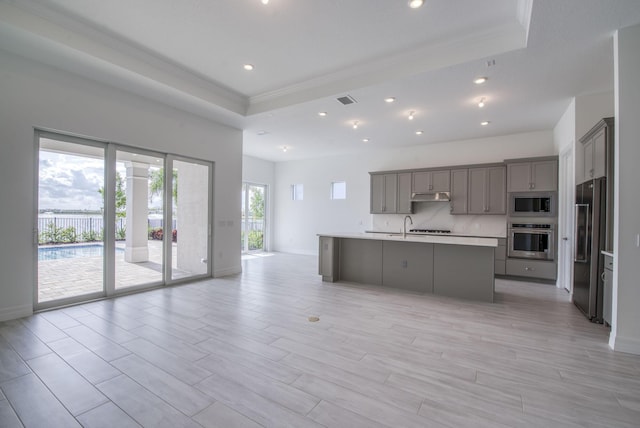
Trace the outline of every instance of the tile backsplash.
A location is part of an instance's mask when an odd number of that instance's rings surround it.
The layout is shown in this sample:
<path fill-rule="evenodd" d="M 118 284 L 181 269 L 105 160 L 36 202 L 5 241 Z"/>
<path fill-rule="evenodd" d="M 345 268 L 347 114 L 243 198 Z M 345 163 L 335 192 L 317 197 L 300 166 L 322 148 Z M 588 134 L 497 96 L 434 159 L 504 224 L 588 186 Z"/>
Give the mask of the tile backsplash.
<path fill-rule="evenodd" d="M 450 204 L 445 202 L 425 202 L 414 204 L 414 212 L 411 216 L 414 225 L 407 225 L 407 230 L 414 228 L 429 229 L 449 229 L 452 233 L 476 236 L 506 237 L 506 215 L 450 215 Z M 401 214 L 373 214 L 372 219 L 372 231 L 401 232 L 405 215 Z"/>

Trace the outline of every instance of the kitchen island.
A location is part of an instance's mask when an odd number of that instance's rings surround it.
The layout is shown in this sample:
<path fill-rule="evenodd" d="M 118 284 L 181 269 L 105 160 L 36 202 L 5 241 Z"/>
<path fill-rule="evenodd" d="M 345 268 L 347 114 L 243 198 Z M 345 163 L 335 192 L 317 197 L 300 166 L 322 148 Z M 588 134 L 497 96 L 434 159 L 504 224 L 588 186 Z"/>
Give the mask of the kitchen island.
<path fill-rule="evenodd" d="M 492 238 L 414 234 L 386 234 L 366 233 L 357 233 L 319 234 L 319 273 L 324 281 L 333 282 L 339 281 L 363 283 L 487 302 L 494 302 L 494 267 L 495 249 L 498 245 L 498 239 Z"/>

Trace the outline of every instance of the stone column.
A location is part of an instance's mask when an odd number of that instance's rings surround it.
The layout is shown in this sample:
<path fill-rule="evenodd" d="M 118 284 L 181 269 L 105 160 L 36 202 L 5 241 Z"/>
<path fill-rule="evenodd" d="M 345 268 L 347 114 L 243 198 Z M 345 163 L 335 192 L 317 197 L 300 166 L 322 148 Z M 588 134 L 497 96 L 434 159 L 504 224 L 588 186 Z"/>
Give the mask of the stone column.
<path fill-rule="evenodd" d="M 135 263 L 148 261 L 149 257 L 148 242 L 148 190 L 149 164 L 137 162 L 126 162 L 126 225 L 125 257 L 125 261 Z"/>

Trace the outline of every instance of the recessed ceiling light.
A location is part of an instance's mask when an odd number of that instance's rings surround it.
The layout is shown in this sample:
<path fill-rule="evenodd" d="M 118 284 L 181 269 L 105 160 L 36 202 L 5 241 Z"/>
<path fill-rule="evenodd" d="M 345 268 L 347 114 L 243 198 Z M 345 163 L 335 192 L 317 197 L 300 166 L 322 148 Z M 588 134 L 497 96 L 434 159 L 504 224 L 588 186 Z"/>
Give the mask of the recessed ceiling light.
<path fill-rule="evenodd" d="M 323 117 L 327 116 L 327 112 L 326 112 L 322 111 L 324 112 L 319 112 L 318 115 L 322 117 Z"/>
<path fill-rule="evenodd" d="M 269 0 L 261 0 L 261 3 L 265 5 L 267 5 L 269 2 Z"/>
<path fill-rule="evenodd" d="M 408 116 L 409 121 L 410 120 L 413 120 L 414 118 L 415 112 L 413 111 L 411 111 Z"/>
<path fill-rule="evenodd" d="M 475 85 L 476 84 L 481 84 L 485 83 L 488 79 L 487 77 L 479 77 L 474 80 Z"/>
<path fill-rule="evenodd" d="M 359 122 L 358 121 L 354 121 L 353 124 L 353 129 L 357 129 L 359 124 Z"/>
<path fill-rule="evenodd" d="M 484 121 L 480 123 L 482 126 L 486 126 L 490 124 L 492 122 L 488 121 Z"/>
<path fill-rule="evenodd" d="M 364 142 L 365 142 L 365 143 L 370 141 L 369 138 L 365 138 L 361 140 Z"/>
<path fill-rule="evenodd" d="M 395 97 L 386 97 L 384 101 L 388 103 L 393 103 L 395 101 Z"/>
<path fill-rule="evenodd" d="M 485 105 L 485 99 L 483 96 L 478 103 L 478 107 L 481 108 L 483 108 Z"/>
<path fill-rule="evenodd" d="M 286 153 L 288 149 L 288 148 L 287 146 L 283 146 L 282 149 L 282 151 Z"/>
<path fill-rule="evenodd" d="M 424 4 L 424 0 L 409 0 L 408 4 L 410 8 L 411 8 L 415 9 L 420 7 Z"/>
<path fill-rule="evenodd" d="M 250 71 L 254 70 L 254 66 L 251 64 L 244 64 L 243 67 L 246 71 Z"/>
<path fill-rule="evenodd" d="M 422 135 L 423 133 L 423 131 L 421 130 L 419 130 L 415 132 L 417 136 L 418 135 Z"/>

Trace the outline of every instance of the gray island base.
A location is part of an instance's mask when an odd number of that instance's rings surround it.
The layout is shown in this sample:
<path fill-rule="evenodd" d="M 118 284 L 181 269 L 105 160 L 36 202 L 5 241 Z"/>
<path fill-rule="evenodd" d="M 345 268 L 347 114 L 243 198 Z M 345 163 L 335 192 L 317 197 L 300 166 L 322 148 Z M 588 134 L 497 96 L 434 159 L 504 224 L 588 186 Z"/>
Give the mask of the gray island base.
<path fill-rule="evenodd" d="M 494 253 L 498 243 L 496 238 L 475 238 L 452 236 L 439 236 L 384 234 L 363 233 L 359 234 L 345 234 L 319 235 L 319 273 L 324 281 L 331 282 L 343 281 L 369 284 L 465 299 L 487 302 L 494 302 Z"/>

